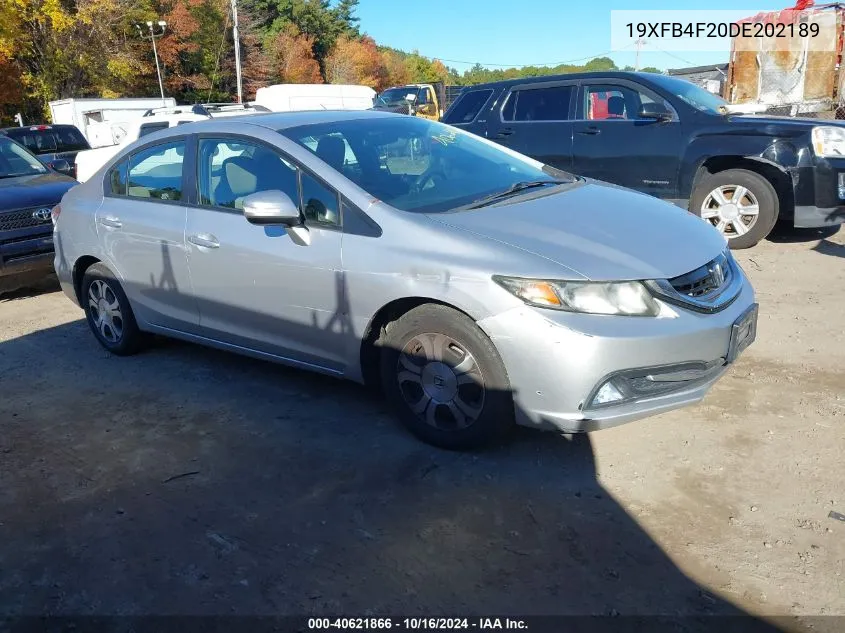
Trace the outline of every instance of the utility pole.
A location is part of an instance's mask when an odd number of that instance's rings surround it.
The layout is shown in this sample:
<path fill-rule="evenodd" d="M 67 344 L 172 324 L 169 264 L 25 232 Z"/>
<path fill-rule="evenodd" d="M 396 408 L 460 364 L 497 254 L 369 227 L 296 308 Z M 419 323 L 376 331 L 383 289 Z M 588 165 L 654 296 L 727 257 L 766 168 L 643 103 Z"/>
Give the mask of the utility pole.
<path fill-rule="evenodd" d="M 641 49 L 646 43 L 644 39 L 640 38 L 635 41 L 636 47 L 635 68 L 635 72 L 640 70 L 640 53 Z"/>
<path fill-rule="evenodd" d="M 145 22 L 149 30 L 149 35 L 145 35 L 140 24 L 136 24 L 139 34 L 142 39 L 150 39 L 152 43 L 157 74 L 162 102 L 163 107 L 165 104 L 165 98 L 162 79 L 157 52 L 156 41 L 164 35 L 166 27 L 166 22 L 162 20 L 155 23 L 152 21 Z M 160 27 L 160 32 L 155 32 L 155 26 Z"/>
<path fill-rule="evenodd" d="M 233 19 L 233 34 L 235 57 L 237 88 L 237 102 L 241 104 L 243 100 L 242 87 L 242 78 L 240 54 L 239 29 L 238 26 L 237 0 L 231 0 Z"/>

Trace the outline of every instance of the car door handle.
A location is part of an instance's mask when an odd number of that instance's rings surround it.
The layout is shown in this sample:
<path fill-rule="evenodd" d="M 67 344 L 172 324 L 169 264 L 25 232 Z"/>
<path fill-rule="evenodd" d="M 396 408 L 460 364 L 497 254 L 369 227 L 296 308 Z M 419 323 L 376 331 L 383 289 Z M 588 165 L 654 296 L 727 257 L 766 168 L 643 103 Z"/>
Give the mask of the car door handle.
<path fill-rule="evenodd" d="M 495 135 L 495 138 L 504 138 L 513 134 L 515 130 L 508 128 L 501 130 Z"/>
<path fill-rule="evenodd" d="M 104 216 L 99 218 L 99 222 L 102 226 L 118 229 L 122 227 L 122 222 L 117 217 L 111 216 Z"/>
<path fill-rule="evenodd" d="M 601 133 L 601 129 L 595 126 L 589 126 L 578 131 L 579 134 L 590 135 L 597 135 Z"/>
<path fill-rule="evenodd" d="M 191 235 L 188 241 L 197 246 L 207 248 L 219 248 L 220 244 L 216 237 L 210 234 L 204 233 Z"/>

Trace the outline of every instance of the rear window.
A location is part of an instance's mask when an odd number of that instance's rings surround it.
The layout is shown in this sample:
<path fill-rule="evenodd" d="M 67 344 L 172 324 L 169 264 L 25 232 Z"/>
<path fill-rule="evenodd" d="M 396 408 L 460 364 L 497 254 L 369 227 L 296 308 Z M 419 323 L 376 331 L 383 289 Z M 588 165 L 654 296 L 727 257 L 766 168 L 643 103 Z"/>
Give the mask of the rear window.
<path fill-rule="evenodd" d="M 511 93 L 502 111 L 502 118 L 506 121 L 559 121 L 568 120 L 571 100 L 574 90 L 574 86 L 568 85 L 516 90 Z"/>
<path fill-rule="evenodd" d="M 444 118 L 444 122 L 449 123 L 468 123 L 473 121 L 477 116 L 492 94 L 493 90 L 478 90 L 465 93 L 459 97 L 457 101 L 449 110 Z"/>
<path fill-rule="evenodd" d="M 6 131 L 6 135 L 20 143 L 36 155 L 43 154 L 79 151 L 91 149 L 86 140 L 75 127 L 47 127 L 43 129 L 35 129 L 25 127 Z"/>

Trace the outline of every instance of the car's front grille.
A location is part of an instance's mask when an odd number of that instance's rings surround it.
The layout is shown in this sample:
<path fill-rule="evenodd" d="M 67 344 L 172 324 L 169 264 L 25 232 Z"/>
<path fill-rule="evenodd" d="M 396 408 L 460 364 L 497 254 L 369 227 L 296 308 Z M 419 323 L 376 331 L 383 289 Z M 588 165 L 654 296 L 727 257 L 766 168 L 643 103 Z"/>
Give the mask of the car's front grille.
<path fill-rule="evenodd" d="M 732 271 L 724 254 L 720 255 L 706 264 L 688 273 L 669 280 L 675 291 L 682 295 L 694 298 L 706 297 L 719 291 L 729 282 Z"/>
<path fill-rule="evenodd" d="M 8 212 L 0 212 L 0 231 L 6 231 L 19 229 L 42 225 L 51 222 L 50 211 L 50 207 L 40 207 Z"/>

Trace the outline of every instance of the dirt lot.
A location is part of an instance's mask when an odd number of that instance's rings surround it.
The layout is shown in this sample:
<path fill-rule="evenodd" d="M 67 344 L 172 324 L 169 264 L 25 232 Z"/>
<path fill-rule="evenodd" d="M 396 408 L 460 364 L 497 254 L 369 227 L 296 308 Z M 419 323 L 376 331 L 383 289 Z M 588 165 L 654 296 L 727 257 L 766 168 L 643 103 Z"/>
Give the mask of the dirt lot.
<path fill-rule="evenodd" d="M 758 290 L 761 312 L 758 340 L 700 406 L 575 439 L 522 430 L 508 446 L 474 454 L 445 453 L 420 444 L 396 425 L 384 406 L 355 385 L 180 343 L 163 341 L 136 358 L 112 358 L 95 343 L 78 311 L 60 292 L 18 292 L 0 304 L 0 614 L 314 614 L 696 614 L 749 612 L 765 615 L 845 615 L 845 524 L 828 517 L 831 509 L 845 513 L 845 372 L 845 232 L 790 231 L 738 256 Z M 782 627 L 845 630 L 845 619 L 792 619 Z"/>

